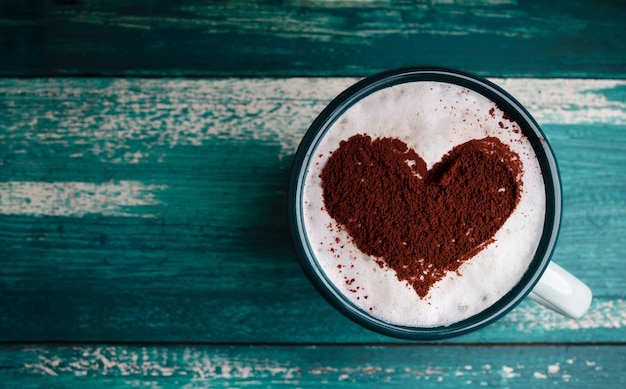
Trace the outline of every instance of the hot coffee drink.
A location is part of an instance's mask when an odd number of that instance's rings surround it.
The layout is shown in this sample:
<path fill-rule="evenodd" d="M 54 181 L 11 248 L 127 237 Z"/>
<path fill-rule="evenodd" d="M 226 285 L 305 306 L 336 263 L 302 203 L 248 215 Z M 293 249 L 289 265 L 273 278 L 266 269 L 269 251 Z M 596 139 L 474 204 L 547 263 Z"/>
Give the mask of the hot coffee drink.
<path fill-rule="evenodd" d="M 393 84 L 365 95 L 342 112 L 316 141 L 311 149 L 302 187 L 301 204 L 304 233 L 321 271 L 332 286 L 358 309 L 384 322 L 407 327 L 431 327 L 448 326 L 478 314 L 497 302 L 518 284 L 532 261 L 542 236 L 546 209 L 546 194 L 541 168 L 531 142 L 509 113 L 484 95 L 457 84 L 442 81 L 421 80 Z"/>

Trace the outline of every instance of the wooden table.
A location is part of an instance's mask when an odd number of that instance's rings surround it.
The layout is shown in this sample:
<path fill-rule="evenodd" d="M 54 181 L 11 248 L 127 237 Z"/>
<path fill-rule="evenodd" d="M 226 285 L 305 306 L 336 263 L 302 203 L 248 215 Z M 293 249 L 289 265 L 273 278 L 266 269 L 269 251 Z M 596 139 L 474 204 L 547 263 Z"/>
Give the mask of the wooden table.
<path fill-rule="evenodd" d="M 157 388 L 236 387 L 314 387 L 336 385 L 419 387 L 430 383 L 452 388 L 467 384 L 491 387 L 624 387 L 626 359 L 626 49 L 626 6 L 620 2 L 521 1 L 323 2 L 204 3 L 192 1 L 48 1 L 16 2 L 0 1 L 0 375 L 2 388 L 147 387 Z M 285 188 L 292 156 L 309 124 L 333 97 L 360 78 L 388 68 L 414 64 L 435 64 L 455 67 L 488 77 L 515 95 L 539 121 L 559 160 L 564 191 L 564 216 L 560 239 L 553 259 L 581 278 L 595 291 L 591 310 L 580 320 L 567 319 L 526 300 L 497 323 L 472 334 L 437 343 L 406 342 L 375 334 L 356 325 L 331 308 L 307 281 L 293 254 L 286 219 Z"/>

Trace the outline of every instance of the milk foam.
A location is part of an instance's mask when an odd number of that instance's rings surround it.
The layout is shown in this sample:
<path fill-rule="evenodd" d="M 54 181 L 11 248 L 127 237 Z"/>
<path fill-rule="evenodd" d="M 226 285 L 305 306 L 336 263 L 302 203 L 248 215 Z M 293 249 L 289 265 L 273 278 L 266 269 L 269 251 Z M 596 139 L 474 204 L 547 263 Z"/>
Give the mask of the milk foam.
<path fill-rule="evenodd" d="M 545 211 L 545 189 L 540 167 L 530 143 L 516 124 L 503 118 L 504 114 L 492 101 L 477 93 L 453 84 L 423 81 L 396 85 L 376 92 L 364 98 L 348 109 L 332 126 L 311 153 L 312 157 L 307 170 L 303 200 L 304 222 L 310 244 L 322 269 L 337 288 L 357 306 L 384 321 L 395 324 L 418 327 L 446 326 L 477 314 L 492 305 L 516 285 L 531 262 L 541 236 Z M 452 272 L 432 287 L 427 297 L 421 300 L 410 285 L 398 280 L 393 269 L 379 267 L 374 258 L 361 252 L 324 209 L 320 174 L 330 154 L 339 147 L 339 142 L 357 134 L 368 134 L 374 138 L 393 137 L 403 141 L 423 158 L 429 169 L 455 146 L 473 139 L 495 136 L 519 155 L 524 167 L 520 200 L 515 210 L 494 237 L 494 241 L 460 267 L 458 273 Z"/>

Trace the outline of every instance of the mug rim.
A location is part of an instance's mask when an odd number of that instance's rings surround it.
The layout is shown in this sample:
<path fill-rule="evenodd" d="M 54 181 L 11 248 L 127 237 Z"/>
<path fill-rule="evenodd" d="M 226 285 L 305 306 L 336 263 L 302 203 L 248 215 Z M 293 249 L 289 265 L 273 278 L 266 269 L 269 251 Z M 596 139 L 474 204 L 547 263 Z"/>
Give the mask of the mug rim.
<path fill-rule="evenodd" d="M 459 70 L 440 66 L 409 66 L 384 71 L 362 79 L 342 92 L 329 103 L 312 123 L 303 138 L 295 154 L 290 173 L 288 192 L 288 222 L 294 248 L 299 262 L 309 280 L 323 297 L 342 314 L 364 327 L 379 333 L 397 338 L 412 340 L 438 340 L 461 335 L 481 328 L 496 321 L 517 306 L 531 291 L 549 264 L 558 237 L 562 211 L 562 197 L 559 170 L 553 151 L 540 127 L 524 106 L 502 88 L 483 77 Z M 303 186 L 313 151 L 326 132 L 350 107 L 363 98 L 379 90 L 396 85 L 416 81 L 430 81 L 450 83 L 467 88 L 488 98 L 499 106 L 517 122 L 524 134 L 529 140 L 537 157 L 543 178 L 546 198 L 546 209 L 542 234 L 530 265 L 518 283 L 508 292 L 488 308 L 470 317 L 446 326 L 430 327 L 415 327 L 389 323 L 370 314 L 350 301 L 325 274 L 310 247 L 304 225 L 302 205 Z"/>

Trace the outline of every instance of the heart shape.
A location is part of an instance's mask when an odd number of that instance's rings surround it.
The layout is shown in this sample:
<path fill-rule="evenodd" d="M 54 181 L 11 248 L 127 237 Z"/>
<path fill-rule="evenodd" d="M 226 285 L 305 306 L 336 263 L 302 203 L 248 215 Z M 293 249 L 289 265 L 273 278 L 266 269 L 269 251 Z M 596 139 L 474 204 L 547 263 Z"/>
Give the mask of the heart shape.
<path fill-rule="evenodd" d="M 345 228 L 359 250 L 374 257 L 380 266 L 394 269 L 400 281 L 407 281 L 421 298 L 425 297 L 433 285 L 451 271 L 457 272 L 462 263 L 475 255 L 493 241 L 493 237 L 515 209 L 520 197 L 522 165 L 518 155 L 495 137 L 472 140 L 455 147 L 428 171 L 424 160 L 403 142 L 393 138 L 374 139 L 366 135 L 356 135 L 340 143 L 340 147 L 332 153 L 322 171 L 321 176 L 325 209 L 341 228 Z"/>

